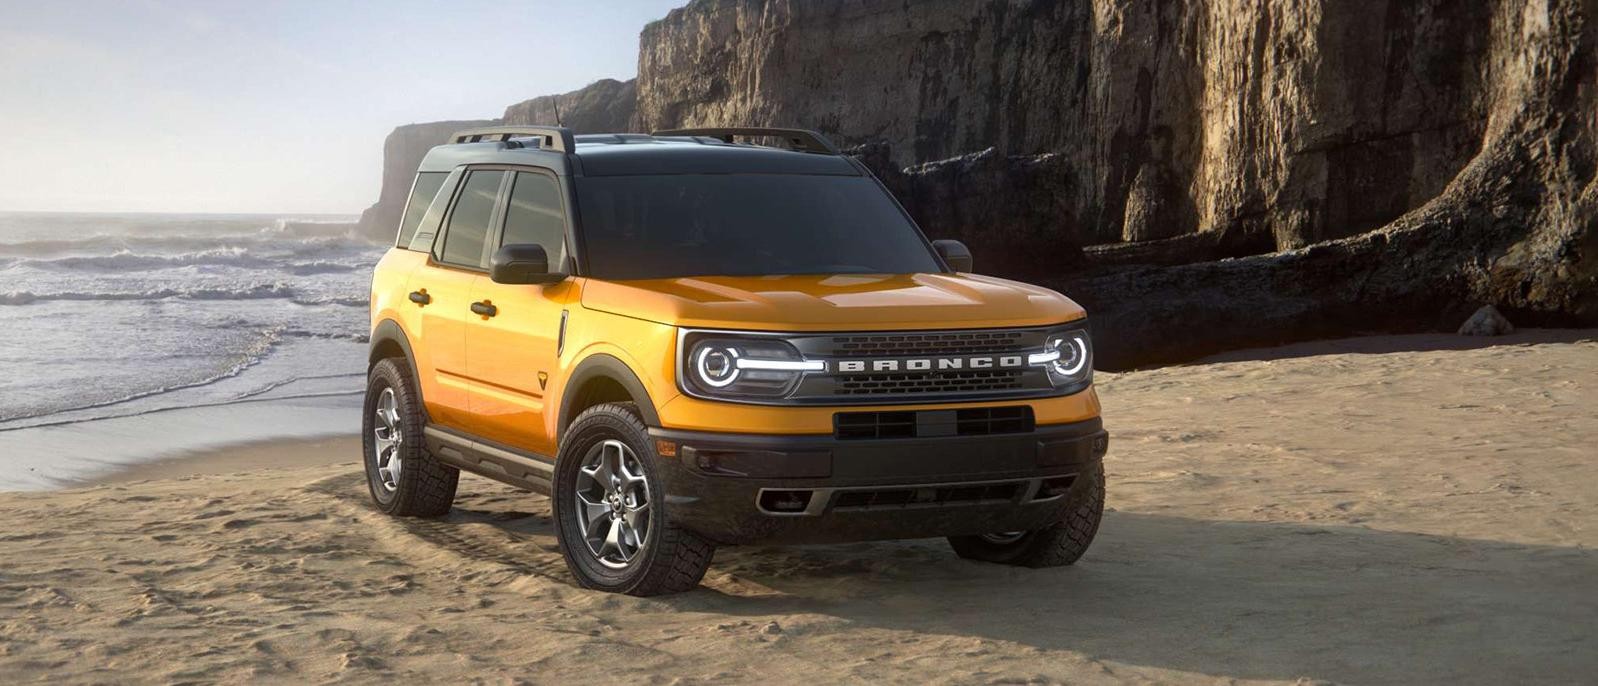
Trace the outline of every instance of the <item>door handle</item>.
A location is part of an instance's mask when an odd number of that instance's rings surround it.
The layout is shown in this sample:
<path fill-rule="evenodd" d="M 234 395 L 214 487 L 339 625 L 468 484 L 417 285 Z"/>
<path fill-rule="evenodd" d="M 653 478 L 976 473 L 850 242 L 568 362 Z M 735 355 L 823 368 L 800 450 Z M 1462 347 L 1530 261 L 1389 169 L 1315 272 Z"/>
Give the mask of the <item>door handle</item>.
<path fill-rule="evenodd" d="M 494 317 L 497 313 L 497 307 L 485 300 L 481 302 L 475 302 L 470 305 L 471 311 L 479 315 L 486 317 Z"/>
<path fill-rule="evenodd" d="M 424 306 L 430 304 L 432 300 L 431 296 L 424 289 L 415 291 L 409 293 L 408 297 L 410 301 L 420 306 Z"/>

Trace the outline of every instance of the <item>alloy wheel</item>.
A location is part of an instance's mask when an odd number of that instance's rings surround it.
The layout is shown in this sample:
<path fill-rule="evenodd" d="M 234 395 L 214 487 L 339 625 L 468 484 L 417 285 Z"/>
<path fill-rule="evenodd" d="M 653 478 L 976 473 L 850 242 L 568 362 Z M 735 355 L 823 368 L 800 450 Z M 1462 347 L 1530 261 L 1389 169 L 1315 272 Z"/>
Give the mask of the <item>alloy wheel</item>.
<path fill-rule="evenodd" d="M 404 438 L 401 426 L 396 393 L 393 388 L 384 388 L 374 410 L 374 421 L 372 455 L 381 487 L 388 492 L 393 492 L 398 488 L 402 467 L 400 452 Z"/>
<path fill-rule="evenodd" d="M 1026 532 L 1022 531 L 1009 532 L 982 534 L 980 537 L 985 541 L 995 544 L 1002 545 L 1010 544 L 1018 541 L 1025 536 Z"/>
<path fill-rule="evenodd" d="M 574 496 L 580 532 L 588 550 L 601 564 L 613 569 L 624 569 L 634 561 L 648 540 L 650 515 L 649 484 L 642 464 L 634 452 L 620 440 L 608 439 L 595 444 L 585 455 L 579 470 Z"/>

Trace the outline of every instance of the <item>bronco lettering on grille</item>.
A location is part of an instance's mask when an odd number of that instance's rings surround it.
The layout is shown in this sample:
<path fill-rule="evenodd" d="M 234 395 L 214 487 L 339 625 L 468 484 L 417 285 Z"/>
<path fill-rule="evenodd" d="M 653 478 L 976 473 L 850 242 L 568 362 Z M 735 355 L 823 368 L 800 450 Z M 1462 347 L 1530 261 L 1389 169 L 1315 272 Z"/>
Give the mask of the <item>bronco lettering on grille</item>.
<path fill-rule="evenodd" d="M 839 360 L 835 367 L 839 373 L 924 372 L 954 370 L 1013 369 L 1025 366 L 1024 355 L 978 355 L 970 356 L 915 358 L 884 358 Z"/>

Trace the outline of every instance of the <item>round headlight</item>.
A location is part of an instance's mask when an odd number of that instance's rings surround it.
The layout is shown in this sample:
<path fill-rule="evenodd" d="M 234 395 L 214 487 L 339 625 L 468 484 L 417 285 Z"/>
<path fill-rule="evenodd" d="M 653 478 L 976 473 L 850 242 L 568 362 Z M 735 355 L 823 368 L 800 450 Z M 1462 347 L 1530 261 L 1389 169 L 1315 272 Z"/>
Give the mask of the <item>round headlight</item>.
<path fill-rule="evenodd" d="M 738 379 L 739 371 L 735 361 L 739 353 L 734 349 L 708 345 L 700 349 L 695 358 L 694 367 L 702 383 L 715 388 L 725 387 Z"/>
<path fill-rule="evenodd" d="M 1074 376 L 1082 371 L 1088 360 L 1086 339 L 1082 336 L 1075 335 L 1068 337 L 1058 338 L 1051 341 L 1050 346 L 1059 351 L 1060 357 L 1053 364 L 1053 371 L 1057 374 L 1064 376 Z"/>

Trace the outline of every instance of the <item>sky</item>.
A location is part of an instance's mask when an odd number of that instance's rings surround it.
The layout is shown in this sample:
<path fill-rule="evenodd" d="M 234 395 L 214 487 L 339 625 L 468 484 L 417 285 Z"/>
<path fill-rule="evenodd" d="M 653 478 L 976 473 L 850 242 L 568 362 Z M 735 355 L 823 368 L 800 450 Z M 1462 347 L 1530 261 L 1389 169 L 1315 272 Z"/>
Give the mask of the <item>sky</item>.
<path fill-rule="evenodd" d="M 507 105 L 540 95 L 570 91 L 602 78 L 628 79 L 635 76 L 639 31 L 687 0 L 440 1 L 256 0 L 0 0 L 0 211 L 169 212 L 355 214 L 377 198 L 384 137 L 397 125 L 433 120 L 496 118 Z"/>

